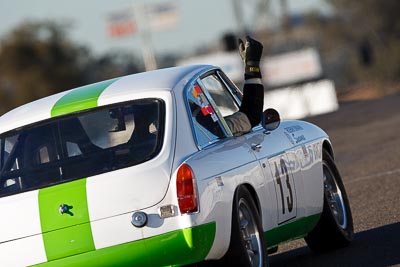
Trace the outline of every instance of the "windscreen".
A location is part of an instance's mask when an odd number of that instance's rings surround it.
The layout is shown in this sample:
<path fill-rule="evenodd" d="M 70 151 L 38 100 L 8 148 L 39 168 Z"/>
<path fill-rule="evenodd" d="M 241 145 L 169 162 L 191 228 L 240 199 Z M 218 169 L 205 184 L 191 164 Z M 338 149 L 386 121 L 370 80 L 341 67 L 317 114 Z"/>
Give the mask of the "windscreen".
<path fill-rule="evenodd" d="M 157 99 L 143 99 L 127 103 L 100 108 L 85 112 L 58 118 L 4 134 L 0 138 L 0 196 L 8 195 L 43 187 L 75 179 L 83 178 L 135 165 L 146 161 L 154 157 L 160 150 L 163 136 L 164 106 L 162 101 Z"/>

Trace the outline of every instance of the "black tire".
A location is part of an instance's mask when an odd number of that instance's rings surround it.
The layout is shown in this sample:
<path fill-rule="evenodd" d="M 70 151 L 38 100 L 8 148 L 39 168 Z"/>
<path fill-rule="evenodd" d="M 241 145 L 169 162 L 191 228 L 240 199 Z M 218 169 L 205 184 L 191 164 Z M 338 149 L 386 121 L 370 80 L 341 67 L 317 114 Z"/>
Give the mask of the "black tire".
<path fill-rule="evenodd" d="M 223 266 L 240 266 L 244 267 L 251 266 L 268 266 L 267 251 L 265 245 L 265 241 L 260 216 L 250 192 L 245 187 L 241 186 L 236 190 L 233 202 L 231 239 L 228 251 L 222 260 Z"/>
<path fill-rule="evenodd" d="M 344 247 L 348 245 L 353 239 L 353 221 L 350 207 L 347 195 L 341 177 L 332 157 L 326 150 L 323 150 L 323 158 L 322 162 L 323 166 L 324 186 L 324 200 L 323 211 L 320 220 L 316 226 L 304 239 L 312 251 L 320 253 Z"/>

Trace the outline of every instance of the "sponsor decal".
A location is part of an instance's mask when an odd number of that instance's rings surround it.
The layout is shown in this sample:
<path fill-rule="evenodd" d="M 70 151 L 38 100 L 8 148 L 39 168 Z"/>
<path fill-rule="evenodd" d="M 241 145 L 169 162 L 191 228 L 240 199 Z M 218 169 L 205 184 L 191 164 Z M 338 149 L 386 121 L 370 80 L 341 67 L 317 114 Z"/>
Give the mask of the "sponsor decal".
<path fill-rule="evenodd" d="M 197 84 L 192 91 L 192 95 L 196 98 L 198 98 L 201 93 L 202 93 L 200 88 Z"/>
<path fill-rule="evenodd" d="M 284 132 L 286 136 L 293 145 L 301 142 L 306 140 L 305 136 L 303 135 L 296 136 L 294 133 L 300 131 L 304 129 L 299 125 L 294 125 L 292 126 L 287 127 L 283 128 L 286 130 Z"/>
<path fill-rule="evenodd" d="M 213 113 L 213 108 L 210 106 L 205 106 L 201 108 L 202 113 L 205 117 L 206 116 Z"/>
<path fill-rule="evenodd" d="M 296 125 L 292 126 L 284 128 L 287 132 L 292 133 L 296 132 L 297 131 L 303 130 L 303 128 L 299 125 Z"/>
<path fill-rule="evenodd" d="M 296 144 L 300 143 L 301 142 L 306 140 L 305 136 L 303 135 L 298 136 L 296 137 L 293 133 L 292 135 L 295 140 Z"/>
<path fill-rule="evenodd" d="M 217 115 L 216 115 L 214 110 L 205 96 L 202 91 L 200 87 L 201 86 L 195 85 L 193 88 L 193 90 L 191 92 L 193 96 L 197 101 L 197 104 L 201 107 L 201 111 L 204 117 L 210 115 L 213 121 L 216 122 L 218 119 Z"/>
<path fill-rule="evenodd" d="M 214 112 L 213 114 L 212 112 L 211 117 L 213 121 L 214 122 L 215 122 L 219 119 L 218 118 Z"/>

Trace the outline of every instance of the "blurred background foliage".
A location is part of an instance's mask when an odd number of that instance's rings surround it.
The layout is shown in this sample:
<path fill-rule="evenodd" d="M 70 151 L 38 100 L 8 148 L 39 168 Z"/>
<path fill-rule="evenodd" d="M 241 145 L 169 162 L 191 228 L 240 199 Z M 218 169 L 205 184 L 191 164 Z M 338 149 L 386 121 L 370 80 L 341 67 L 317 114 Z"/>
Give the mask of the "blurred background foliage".
<path fill-rule="evenodd" d="M 0 58 L 0 67 L 2 87 L 5 88 L 2 102 L 8 105 L 13 106 L 19 105 L 29 101 L 43 97 L 52 93 L 75 87 L 83 83 L 85 78 L 83 71 L 86 67 L 88 63 L 88 51 L 84 48 L 71 43 L 67 38 L 65 26 L 51 22 L 33 22 L 31 23 L 25 23 L 16 28 L 3 40 Z M 2 110 L 9 108 L 2 104 Z"/>
<path fill-rule="evenodd" d="M 281 26 L 276 29 L 265 28 L 250 33 L 260 39 L 265 45 L 265 54 L 270 55 L 308 46 L 317 48 L 321 56 L 325 76 L 335 81 L 339 95 L 351 94 L 353 89 L 361 86 L 364 91 L 371 87 L 386 92 L 399 87 L 400 67 L 400 17 L 398 13 L 400 9 L 400 1 L 392 0 L 365 0 L 361 1 L 341 0 L 325 0 L 332 8 L 332 13 L 324 14 L 311 11 L 303 15 L 288 14 Z M 48 21 L 27 21 L 12 30 L 0 40 L 0 114 L 27 102 L 55 93 L 86 84 L 119 76 L 135 73 L 144 70 L 143 63 L 130 51 L 119 51 L 95 57 L 88 48 L 71 41 L 68 34 L 70 27 L 67 23 Z M 182 55 L 165 55 L 158 59 L 160 67 L 173 66 Z M 209 50 L 204 43 L 201 52 L 223 47 L 211 43 Z M 226 35 L 221 37 L 221 42 L 226 41 Z"/>
<path fill-rule="evenodd" d="M 398 90 L 400 74 L 400 17 L 398 13 L 400 9 L 400 1 L 392 0 L 365 0 L 361 1 L 341 0 L 325 0 L 332 8 L 332 14 L 323 14 L 312 11 L 299 17 L 296 15 L 288 16 L 280 31 L 267 32 L 261 36 L 265 38 L 263 42 L 268 44 L 267 51 L 273 53 L 278 50 L 288 51 L 307 46 L 311 46 L 317 48 L 321 56 L 325 76 L 335 81 L 339 96 L 350 92 L 354 89 L 360 87 L 367 91 L 372 87 L 381 87 L 373 90 L 390 91 Z"/>
<path fill-rule="evenodd" d="M 349 47 L 350 52 L 349 57 L 350 65 L 349 82 L 367 81 L 373 79 L 380 81 L 397 81 L 400 76 L 400 18 L 399 14 L 400 6 L 400 1 L 390 0 L 366 0 L 360 1 L 338 0 L 328 0 L 336 9 L 335 30 L 338 34 L 333 34 L 336 38 L 332 41 L 337 42 Z M 329 32 L 325 32 L 321 30 L 328 41 L 330 37 Z"/>
<path fill-rule="evenodd" d="M 12 108 L 20 105 L 58 92 L 77 87 L 90 83 L 128 74 L 138 72 L 141 68 L 140 64 L 136 65 L 134 56 L 130 53 L 121 51 L 94 57 L 87 48 L 71 41 L 68 37 L 68 25 L 61 23 L 49 21 L 41 21 L 37 22 L 25 22 L 14 29 L 2 40 L 0 54 L 0 104 L 0 114 L 4 113 Z"/>

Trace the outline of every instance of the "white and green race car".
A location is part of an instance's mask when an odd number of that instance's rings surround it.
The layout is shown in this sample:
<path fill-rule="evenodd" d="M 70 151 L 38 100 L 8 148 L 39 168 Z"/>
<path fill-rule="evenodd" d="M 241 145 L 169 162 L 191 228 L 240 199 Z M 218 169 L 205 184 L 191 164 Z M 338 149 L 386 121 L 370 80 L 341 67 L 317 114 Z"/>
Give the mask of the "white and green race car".
<path fill-rule="evenodd" d="M 180 266 L 209 261 L 222 266 L 268 266 L 267 254 L 283 242 L 304 237 L 311 249 L 320 252 L 345 246 L 352 240 L 353 228 L 351 212 L 342 181 L 334 162 L 333 149 L 326 133 L 314 125 L 300 121 L 281 121 L 274 110 L 266 110 L 264 122 L 246 134 L 233 136 L 223 117 L 238 111 L 242 94 L 218 67 L 207 66 L 186 66 L 152 71 L 101 82 L 53 95 L 17 108 L 0 117 L 0 266 Z"/>

